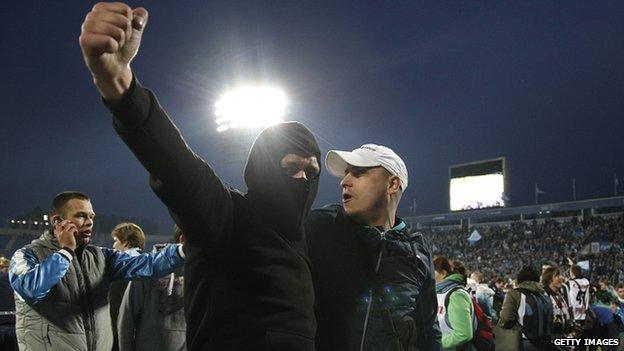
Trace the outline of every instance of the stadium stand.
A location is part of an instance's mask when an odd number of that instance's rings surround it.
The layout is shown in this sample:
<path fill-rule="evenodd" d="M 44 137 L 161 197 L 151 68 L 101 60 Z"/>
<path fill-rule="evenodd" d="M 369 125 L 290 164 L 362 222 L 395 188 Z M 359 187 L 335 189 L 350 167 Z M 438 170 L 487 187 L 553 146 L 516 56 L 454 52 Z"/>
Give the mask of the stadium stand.
<path fill-rule="evenodd" d="M 491 210 L 471 211 L 409 218 L 410 223 L 425 233 L 432 244 L 435 255 L 442 255 L 462 260 L 470 271 L 479 270 L 490 280 L 499 277 L 512 278 L 523 264 L 532 264 L 540 266 L 546 262 L 553 262 L 563 267 L 568 266 L 568 257 L 576 263 L 581 262 L 587 267 L 590 281 L 596 282 L 605 276 L 613 284 L 624 281 L 624 229 L 624 197 L 580 201 L 576 202 Z M 472 242 L 467 239 L 476 231 L 481 238 Z"/>

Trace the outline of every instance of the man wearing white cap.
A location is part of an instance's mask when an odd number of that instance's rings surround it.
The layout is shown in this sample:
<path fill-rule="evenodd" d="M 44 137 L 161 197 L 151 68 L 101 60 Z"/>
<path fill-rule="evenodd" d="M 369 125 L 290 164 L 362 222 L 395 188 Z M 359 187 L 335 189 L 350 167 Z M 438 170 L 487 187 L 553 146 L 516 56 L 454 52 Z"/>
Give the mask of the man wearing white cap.
<path fill-rule="evenodd" d="M 318 324 L 317 343 L 318 350 L 440 350 L 440 332 L 436 316 L 437 304 L 432 259 L 428 245 L 420 233 L 410 233 L 406 225 L 396 214 L 401 197 L 408 184 L 408 172 L 402 159 L 388 147 L 372 144 L 366 144 L 352 151 L 329 151 L 326 158 L 327 169 L 333 175 L 341 178 L 342 204 L 329 205 L 311 212 L 306 225 L 309 258 L 312 262 L 316 302 L 316 315 Z"/>

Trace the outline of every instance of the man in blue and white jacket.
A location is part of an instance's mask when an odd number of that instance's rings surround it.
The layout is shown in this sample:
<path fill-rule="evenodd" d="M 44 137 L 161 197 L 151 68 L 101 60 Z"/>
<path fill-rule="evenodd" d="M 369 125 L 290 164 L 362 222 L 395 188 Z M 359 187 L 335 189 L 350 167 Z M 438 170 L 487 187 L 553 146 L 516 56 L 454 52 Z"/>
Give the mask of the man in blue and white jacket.
<path fill-rule="evenodd" d="M 10 263 L 9 277 L 16 296 L 16 332 L 20 349 L 47 350 L 111 350 L 113 344 L 112 325 L 109 311 L 108 292 L 111 281 L 161 277 L 183 265 L 184 255 L 181 245 L 171 245 L 159 252 L 150 254 L 126 253 L 111 249 L 90 245 L 94 214 L 90 199 L 81 192 L 62 192 L 53 200 L 51 218 L 54 223 L 54 230 L 48 230 L 39 238 L 15 252 Z"/>

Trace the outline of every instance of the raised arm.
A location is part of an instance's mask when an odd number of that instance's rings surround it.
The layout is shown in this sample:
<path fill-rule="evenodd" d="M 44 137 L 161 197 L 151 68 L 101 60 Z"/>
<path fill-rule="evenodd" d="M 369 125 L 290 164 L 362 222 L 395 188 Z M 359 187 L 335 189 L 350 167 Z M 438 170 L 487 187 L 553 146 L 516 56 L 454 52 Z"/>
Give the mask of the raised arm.
<path fill-rule="evenodd" d="M 154 191 L 170 210 L 191 244 L 204 246 L 218 240 L 231 218 L 232 207 L 229 189 L 219 179 L 208 164 L 192 152 L 183 139 L 179 131 L 160 106 L 152 93 L 140 86 L 134 77 L 130 65 L 140 46 L 142 36 L 147 24 L 148 14 L 144 8 L 132 9 L 123 3 L 97 3 L 85 19 L 79 41 L 85 62 L 91 73 L 95 84 L 114 117 L 114 125 L 117 132 L 150 174 L 150 183 Z"/>
<path fill-rule="evenodd" d="M 133 253 L 123 252 L 107 248 L 101 248 L 107 260 L 108 273 L 111 280 L 129 280 L 147 278 L 158 278 L 170 273 L 184 264 L 184 255 L 181 244 L 172 244 L 157 252 L 145 253 L 140 254 L 135 252 Z"/>

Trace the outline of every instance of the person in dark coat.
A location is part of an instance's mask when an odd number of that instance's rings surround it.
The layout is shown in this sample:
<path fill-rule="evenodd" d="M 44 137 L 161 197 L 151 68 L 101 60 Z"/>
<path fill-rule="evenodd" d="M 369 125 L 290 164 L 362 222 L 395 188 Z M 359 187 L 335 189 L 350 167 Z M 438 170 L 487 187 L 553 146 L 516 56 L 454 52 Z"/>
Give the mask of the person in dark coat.
<path fill-rule="evenodd" d="M 306 232 L 309 256 L 312 262 L 316 299 L 316 312 L 318 324 L 317 345 L 320 351 L 381 350 L 440 350 L 441 335 L 437 318 L 437 301 L 433 265 L 429 247 L 420 233 L 411 232 L 403 220 L 395 216 L 402 193 L 408 185 L 408 176 L 404 161 L 390 149 L 380 145 L 366 144 L 351 152 L 331 150 L 326 157 L 327 171 L 341 179 L 342 204 L 329 206 L 312 211 L 306 225 Z"/>
<path fill-rule="evenodd" d="M 314 349 L 314 337 L 316 329 L 311 269 L 303 247 L 303 225 L 317 192 L 320 151 L 313 134 L 302 124 L 294 122 L 281 123 L 267 128 L 257 137 L 251 149 L 245 170 L 246 193 L 242 193 L 224 184 L 207 163 L 189 149 L 178 130 L 160 106 L 154 94 L 139 84 L 129 66 L 136 53 L 149 15 L 144 8 L 133 9 L 121 3 L 98 3 L 83 22 L 80 44 L 85 61 L 93 76 L 95 84 L 113 115 L 115 129 L 149 173 L 151 187 L 168 208 L 174 220 L 186 235 L 187 256 L 184 285 L 187 328 L 187 349 L 192 350 L 269 350 L 310 351 Z"/>

